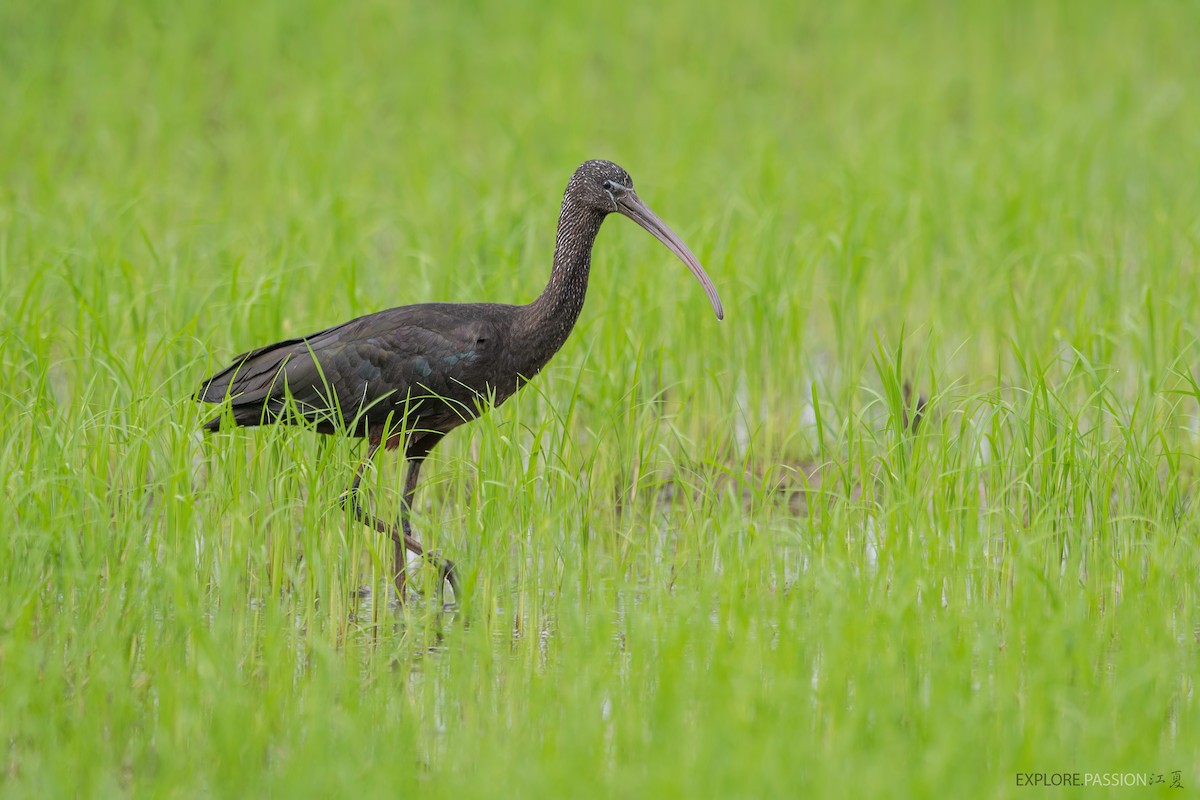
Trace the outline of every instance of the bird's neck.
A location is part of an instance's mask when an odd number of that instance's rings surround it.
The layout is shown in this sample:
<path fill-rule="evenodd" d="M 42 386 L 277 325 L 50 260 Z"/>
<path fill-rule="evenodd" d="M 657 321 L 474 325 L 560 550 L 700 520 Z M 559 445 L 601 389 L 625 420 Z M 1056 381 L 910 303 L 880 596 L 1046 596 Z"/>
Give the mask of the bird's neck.
<path fill-rule="evenodd" d="M 542 294 L 526 307 L 523 333 L 528 336 L 540 368 L 563 344 L 569 335 L 582 310 L 588 285 L 592 249 L 605 214 L 574 200 L 569 193 L 565 197 L 560 215 L 552 270 L 550 278 Z"/>

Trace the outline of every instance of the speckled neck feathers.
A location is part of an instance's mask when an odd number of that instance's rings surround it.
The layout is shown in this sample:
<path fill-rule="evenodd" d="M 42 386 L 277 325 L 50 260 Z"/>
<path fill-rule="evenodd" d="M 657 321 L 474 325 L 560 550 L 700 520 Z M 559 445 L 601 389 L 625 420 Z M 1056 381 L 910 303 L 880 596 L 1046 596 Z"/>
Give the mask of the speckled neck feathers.
<path fill-rule="evenodd" d="M 540 367 L 559 350 L 568 337 L 582 310 L 588 285 L 592 248 L 606 213 L 591 207 L 575 196 L 573 181 L 567 188 L 560 213 L 552 271 L 547 285 L 541 295 L 526 307 L 520 334 L 528 339 L 531 352 Z"/>

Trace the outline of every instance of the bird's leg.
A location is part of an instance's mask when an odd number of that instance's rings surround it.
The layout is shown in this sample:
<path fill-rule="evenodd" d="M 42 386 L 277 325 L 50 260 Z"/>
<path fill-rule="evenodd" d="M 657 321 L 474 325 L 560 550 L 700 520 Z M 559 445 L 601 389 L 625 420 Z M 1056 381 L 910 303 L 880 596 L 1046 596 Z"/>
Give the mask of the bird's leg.
<path fill-rule="evenodd" d="M 415 450 L 409 457 L 410 464 L 406 480 L 401 516 L 400 530 L 367 511 L 361 501 L 361 483 L 366 467 L 383 443 L 381 436 L 372 435 L 367 453 L 357 470 L 349 491 L 342 496 L 341 501 L 343 508 L 348 501 L 353 503 L 352 507 L 356 520 L 389 537 L 393 543 L 394 569 L 394 581 L 400 602 L 404 603 L 407 575 L 405 549 L 439 567 L 439 581 L 449 582 L 457 598 L 461 597 L 456 571 L 452 562 L 439 558 L 435 553 L 427 553 L 419 541 L 412 535 L 409 514 L 419 475 L 420 466 L 432 445 L 423 450 Z M 389 440 L 388 449 L 396 446 Z"/>
<path fill-rule="evenodd" d="M 400 548 L 401 558 L 394 558 L 394 565 L 397 570 L 393 576 L 400 603 L 404 604 L 406 583 L 406 563 L 398 535 L 395 529 L 367 511 L 361 501 L 361 483 L 367 464 L 371 462 L 381 443 L 381 438 L 371 436 L 368 451 L 358 468 L 350 489 L 340 498 L 343 509 L 348 501 L 352 503 L 352 507 L 356 520 L 392 538 L 394 549 Z"/>
<path fill-rule="evenodd" d="M 454 592 L 456 601 L 461 601 L 461 594 L 455 566 L 450 560 L 441 558 L 438 554 L 425 551 L 423 547 L 413 535 L 410 520 L 411 509 L 418 481 L 420 469 L 428 450 L 424 454 L 418 455 L 411 450 L 408 459 L 409 463 L 401 511 L 401 526 L 405 546 L 415 554 L 423 557 L 439 568 L 439 588 L 444 581 L 449 583 Z M 398 560 L 404 560 L 404 553 L 397 542 L 395 555 Z"/>
<path fill-rule="evenodd" d="M 360 488 L 362 479 L 366 466 L 372 459 L 379 446 L 379 442 L 372 440 L 367 453 L 357 469 L 351 486 L 339 499 L 341 507 L 345 508 L 348 502 L 354 503 L 352 507 L 357 520 L 363 521 L 364 512 L 359 499 Z"/>

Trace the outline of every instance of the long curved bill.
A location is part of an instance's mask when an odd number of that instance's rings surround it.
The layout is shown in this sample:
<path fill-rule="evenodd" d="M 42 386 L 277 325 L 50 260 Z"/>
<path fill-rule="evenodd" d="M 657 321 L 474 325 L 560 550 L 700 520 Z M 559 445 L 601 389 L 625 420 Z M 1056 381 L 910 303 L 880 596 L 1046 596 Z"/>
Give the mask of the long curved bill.
<path fill-rule="evenodd" d="M 618 211 L 636 222 L 653 235 L 677 256 L 682 260 L 702 286 L 719 321 L 724 316 L 722 303 L 713 284 L 696 257 L 683 242 L 633 191 L 628 190 L 615 199 Z"/>

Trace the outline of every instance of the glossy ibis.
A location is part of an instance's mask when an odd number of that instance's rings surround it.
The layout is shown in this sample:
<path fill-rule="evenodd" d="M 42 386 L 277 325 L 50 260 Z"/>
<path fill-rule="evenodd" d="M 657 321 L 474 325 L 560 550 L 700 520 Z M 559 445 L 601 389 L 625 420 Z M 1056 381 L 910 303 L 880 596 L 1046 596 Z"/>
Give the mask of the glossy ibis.
<path fill-rule="evenodd" d="M 209 403 L 230 402 L 229 413 L 209 420 L 203 427 L 213 432 L 225 418 L 240 426 L 307 423 L 323 434 L 341 433 L 368 439 L 369 447 L 342 502 L 351 502 L 356 519 L 393 539 L 394 582 L 402 603 L 405 595 L 406 549 L 439 565 L 440 575 L 460 595 L 454 564 L 426 551 L 413 535 L 409 518 L 422 462 L 446 433 L 506 400 L 536 375 L 563 345 L 581 312 L 587 288 L 593 244 L 604 219 L 613 211 L 633 219 L 677 255 L 701 283 L 719 320 L 724 311 L 714 286 L 691 251 L 637 196 L 627 171 L 609 161 L 595 160 L 581 164 L 569 181 L 562 202 L 551 274 L 545 290 L 528 305 L 477 303 L 425 303 L 382 310 L 306 336 L 255 349 L 236 357 L 231 365 L 202 383 L 196 399 Z M 367 511 L 359 497 L 364 469 L 380 447 L 403 448 L 408 464 L 398 530 Z"/>

